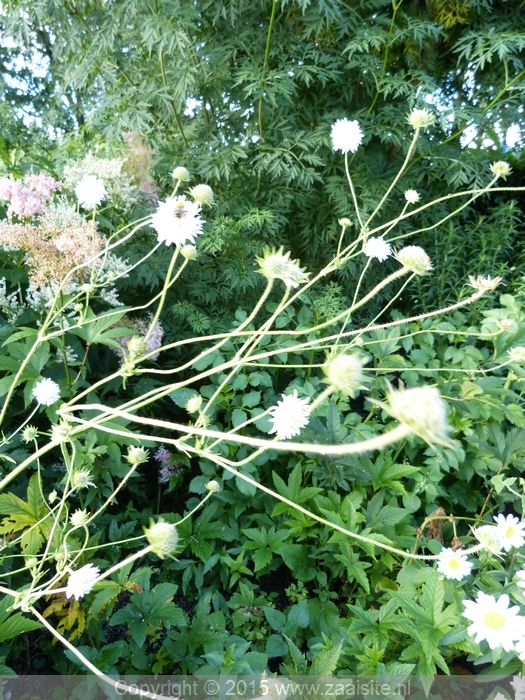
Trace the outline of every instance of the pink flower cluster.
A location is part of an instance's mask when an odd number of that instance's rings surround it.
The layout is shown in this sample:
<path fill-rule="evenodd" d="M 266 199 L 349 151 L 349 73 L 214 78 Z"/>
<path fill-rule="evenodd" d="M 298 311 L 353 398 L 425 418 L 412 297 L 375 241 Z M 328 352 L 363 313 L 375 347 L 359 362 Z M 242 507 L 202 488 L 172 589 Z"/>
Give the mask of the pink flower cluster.
<path fill-rule="evenodd" d="M 6 177 L 0 177 L 0 199 L 9 202 L 7 213 L 8 218 L 15 216 L 21 219 L 29 219 L 38 214 L 43 212 L 44 206 L 44 202 L 50 199 L 54 191 L 58 190 L 62 187 L 62 183 L 57 181 L 53 177 L 42 174 L 31 174 L 24 177 L 22 185 Z"/>

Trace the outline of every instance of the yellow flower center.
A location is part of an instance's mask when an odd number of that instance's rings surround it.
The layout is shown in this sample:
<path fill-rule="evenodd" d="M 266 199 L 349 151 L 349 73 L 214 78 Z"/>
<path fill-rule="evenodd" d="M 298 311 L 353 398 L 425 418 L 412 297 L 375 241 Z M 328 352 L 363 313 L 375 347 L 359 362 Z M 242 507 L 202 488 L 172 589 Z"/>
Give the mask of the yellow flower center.
<path fill-rule="evenodd" d="M 513 536 L 515 534 L 515 530 L 514 529 L 511 525 L 505 532 L 505 536 L 509 538 Z"/>
<path fill-rule="evenodd" d="M 484 616 L 484 622 L 487 627 L 494 630 L 498 630 L 502 628 L 505 624 L 505 619 L 499 612 L 491 611 Z"/>
<path fill-rule="evenodd" d="M 460 565 L 458 560 L 454 558 L 449 560 L 449 568 L 452 569 L 459 569 Z"/>

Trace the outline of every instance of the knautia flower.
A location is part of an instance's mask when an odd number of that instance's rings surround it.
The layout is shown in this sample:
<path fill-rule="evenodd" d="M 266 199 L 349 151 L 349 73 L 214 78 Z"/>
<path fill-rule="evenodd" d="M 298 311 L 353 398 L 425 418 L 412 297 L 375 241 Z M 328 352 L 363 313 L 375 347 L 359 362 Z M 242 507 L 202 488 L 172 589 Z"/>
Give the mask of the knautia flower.
<path fill-rule="evenodd" d="M 407 203 L 410 204 L 414 204 L 420 201 L 420 196 L 417 191 L 413 190 L 414 189 L 409 189 L 404 192 L 404 196 Z"/>
<path fill-rule="evenodd" d="M 22 433 L 22 439 L 26 444 L 33 441 L 37 439 L 38 433 L 38 429 L 33 426 L 27 426 Z"/>
<path fill-rule="evenodd" d="M 183 166 L 178 166 L 173 170 L 172 175 L 173 179 L 177 180 L 181 182 L 186 182 L 191 179 L 189 171 Z"/>
<path fill-rule="evenodd" d="M 106 196 L 106 188 L 103 180 L 92 175 L 84 175 L 74 189 L 76 195 L 80 205 L 86 209 L 90 210 L 97 206 L 99 206 Z"/>
<path fill-rule="evenodd" d="M 383 237 L 378 237 L 376 238 L 370 238 L 364 243 L 362 251 L 368 258 L 375 258 L 380 261 L 385 261 L 390 255 L 392 251 L 390 244 L 384 241 Z"/>
<path fill-rule="evenodd" d="M 417 435 L 430 444 L 439 443 L 445 445 L 451 445 L 448 435 L 451 430 L 447 418 L 447 405 L 441 397 L 437 388 L 429 386 L 412 388 L 399 390 L 389 389 L 387 397 L 388 401 L 387 411 L 402 424 L 406 425 Z"/>
<path fill-rule="evenodd" d="M 100 569 L 92 564 L 87 564 L 80 569 L 72 573 L 68 580 L 66 590 L 66 598 L 71 598 L 72 597 L 76 600 L 78 600 L 87 594 L 91 592 L 100 573 Z"/>
<path fill-rule="evenodd" d="M 32 393 L 39 405 L 50 406 L 57 402 L 60 398 L 60 388 L 58 384 L 49 378 L 44 378 L 38 382 L 33 389 Z"/>
<path fill-rule="evenodd" d="M 262 258 L 255 257 L 261 267 L 256 271 L 263 275 L 270 280 L 279 279 L 288 287 L 295 288 L 307 281 L 309 274 L 304 272 L 304 268 L 300 268 L 298 259 L 294 261 L 289 259 L 290 251 L 283 255 L 283 246 L 278 251 L 265 249 Z"/>
<path fill-rule="evenodd" d="M 407 117 L 408 123 L 415 129 L 427 128 L 433 124 L 435 120 L 435 118 L 429 110 L 425 109 L 420 109 L 414 108 Z"/>
<path fill-rule="evenodd" d="M 90 480 L 92 475 L 89 470 L 80 470 L 73 473 L 71 481 L 72 487 L 76 489 L 80 489 L 87 488 L 90 486 L 95 486 L 95 483 Z"/>
<path fill-rule="evenodd" d="M 168 198 L 165 202 L 161 202 L 151 219 L 151 225 L 157 232 L 159 242 L 163 242 L 167 245 L 173 244 L 181 246 L 188 242 L 193 243 L 197 237 L 203 233 L 203 221 L 200 215 L 201 208 L 199 204 L 188 200 L 183 196 Z"/>
<path fill-rule="evenodd" d="M 508 351 L 508 357 L 511 362 L 521 363 L 525 362 L 525 347 L 521 346 L 517 346 L 512 348 Z"/>
<path fill-rule="evenodd" d="M 513 651 L 515 642 L 522 637 L 523 623 L 525 619 L 518 616 L 519 610 L 518 606 L 509 607 L 510 598 L 507 594 L 501 595 L 498 599 L 479 590 L 476 601 L 464 601 L 465 610 L 462 615 L 473 622 L 468 628 L 468 634 L 475 635 L 476 644 L 483 640 L 487 641 L 491 650 L 501 647 L 506 651 Z"/>
<path fill-rule="evenodd" d="M 154 553 L 162 559 L 175 552 L 178 544 L 179 538 L 175 525 L 160 520 L 156 523 L 151 522 L 150 528 L 144 528 L 145 535 L 148 542 L 151 546 Z"/>
<path fill-rule="evenodd" d="M 501 531 L 498 527 L 491 525 L 483 525 L 472 530 L 473 534 L 483 547 L 486 550 L 494 554 L 498 555 L 502 548 L 502 538 Z"/>
<path fill-rule="evenodd" d="M 490 169 L 493 174 L 496 178 L 501 178 L 505 179 L 511 173 L 511 169 L 508 163 L 504 161 L 497 161 L 490 165 Z"/>
<path fill-rule="evenodd" d="M 309 423 L 309 412 L 308 405 L 310 400 L 308 398 L 300 399 L 295 388 L 293 393 L 289 395 L 282 394 L 282 399 L 278 401 L 276 406 L 272 407 L 269 412 L 272 416 L 270 420 L 273 424 L 273 426 L 268 433 L 276 433 L 279 440 L 286 440 L 300 434 L 301 429 Z"/>
<path fill-rule="evenodd" d="M 340 151 L 344 153 L 350 152 L 355 153 L 362 141 L 363 135 L 358 122 L 355 120 L 351 121 L 345 118 L 339 119 L 331 126 L 331 137 L 334 151 Z"/>
<path fill-rule="evenodd" d="M 364 377 L 362 369 L 362 363 L 359 358 L 353 355 L 343 354 L 328 360 L 327 365 L 323 368 L 326 375 L 326 381 L 337 390 L 349 395 L 353 396 L 357 390 L 363 388 L 362 383 Z"/>
<path fill-rule="evenodd" d="M 219 482 L 215 480 L 210 480 L 205 486 L 206 490 L 207 490 L 212 493 L 216 493 L 220 491 L 221 489 Z"/>
<path fill-rule="evenodd" d="M 199 204 L 202 206 L 207 205 L 211 206 L 214 201 L 214 195 L 213 191 L 211 187 L 205 184 L 199 184 L 192 188 L 189 192 L 190 196 Z"/>
<path fill-rule="evenodd" d="M 525 535 L 524 537 L 525 524 L 521 522 L 518 518 L 510 514 L 505 517 L 503 514 L 498 514 L 497 516 L 493 516 L 501 536 L 501 548 L 507 552 L 511 550 L 513 547 L 520 548 L 525 542 Z"/>
<path fill-rule="evenodd" d="M 485 292 L 488 291 L 494 291 L 501 282 L 503 278 L 499 277 L 492 278 L 489 276 L 485 277 L 481 276 L 474 278 L 473 276 L 469 276 L 470 287 L 471 286 L 477 291 Z"/>
<path fill-rule="evenodd" d="M 450 548 L 444 548 L 439 555 L 437 567 L 437 571 L 447 578 L 459 581 L 471 573 L 472 563 L 468 561 L 468 557 L 459 551 L 455 552 Z"/>
<path fill-rule="evenodd" d="M 131 465 L 138 466 L 143 463 L 147 462 L 149 458 L 149 451 L 144 448 L 136 446 L 129 446 L 127 455 L 126 459 Z"/>
<path fill-rule="evenodd" d="M 432 265 L 429 257 L 422 247 L 416 246 L 407 246 L 404 247 L 396 253 L 395 258 L 405 267 L 416 274 L 423 275 L 432 270 Z"/>
<path fill-rule="evenodd" d="M 71 524 L 75 527 L 80 527 L 86 524 L 89 518 L 88 514 L 86 510 L 77 510 L 70 515 L 70 520 Z"/>

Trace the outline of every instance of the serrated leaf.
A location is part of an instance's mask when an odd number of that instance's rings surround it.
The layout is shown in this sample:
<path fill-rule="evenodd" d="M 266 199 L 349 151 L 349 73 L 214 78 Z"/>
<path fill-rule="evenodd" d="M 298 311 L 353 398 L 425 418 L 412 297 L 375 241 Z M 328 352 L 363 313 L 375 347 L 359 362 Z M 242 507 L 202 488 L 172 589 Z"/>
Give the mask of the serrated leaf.
<path fill-rule="evenodd" d="M 26 632 L 42 628 L 41 623 L 26 617 L 21 613 L 15 613 L 1 620 L 0 629 L 0 644 L 7 640 L 18 636 Z"/>
<path fill-rule="evenodd" d="M 316 676 L 327 676 L 332 675 L 336 668 L 342 651 L 342 640 L 335 648 L 323 650 L 314 657 L 309 674 Z"/>

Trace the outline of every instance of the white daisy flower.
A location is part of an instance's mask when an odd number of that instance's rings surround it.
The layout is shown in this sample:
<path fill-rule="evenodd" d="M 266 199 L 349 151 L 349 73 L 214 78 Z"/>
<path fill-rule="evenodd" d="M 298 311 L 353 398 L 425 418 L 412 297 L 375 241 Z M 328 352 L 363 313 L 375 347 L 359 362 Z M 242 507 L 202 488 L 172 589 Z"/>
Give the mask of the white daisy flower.
<path fill-rule="evenodd" d="M 68 580 L 66 591 L 66 598 L 74 597 L 77 600 L 91 592 L 100 573 L 100 569 L 91 564 L 87 564 L 80 569 L 72 573 Z"/>
<path fill-rule="evenodd" d="M 74 189 L 75 193 L 80 204 L 83 207 L 90 210 L 97 206 L 99 206 L 106 196 L 106 189 L 103 180 L 92 175 L 84 175 Z"/>
<path fill-rule="evenodd" d="M 344 153 L 350 152 L 355 153 L 362 142 L 363 134 L 356 120 L 351 121 L 345 118 L 337 120 L 332 126 L 331 131 L 331 137 L 334 151 L 341 151 Z"/>
<path fill-rule="evenodd" d="M 462 615 L 473 622 L 468 628 L 468 634 L 475 635 L 476 644 L 483 640 L 487 641 L 491 650 L 501 647 L 506 651 L 514 650 L 514 642 L 522 637 L 522 631 L 524 619 L 518 616 L 519 606 L 508 607 L 510 600 L 508 595 L 503 593 L 497 601 L 493 596 L 479 591 L 476 601 L 462 601 L 466 609 Z"/>
<path fill-rule="evenodd" d="M 524 534 L 525 524 L 520 521 L 517 517 L 510 515 L 505 516 L 502 514 L 493 517 L 496 523 L 501 536 L 501 548 L 508 552 L 513 547 L 520 548 L 525 542 Z"/>
<path fill-rule="evenodd" d="M 390 243 L 385 242 L 382 236 L 377 238 L 370 238 L 363 244 L 363 253 L 368 257 L 377 259 L 380 261 L 386 260 L 390 255 L 392 251 Z"/>
<path fill-rule="evenodd" d="M 300 430 L 308 424 L 309 420 L 308 398 L 304 399 L 299 399 L 296 388 L 290 396 L 282 393 L 282 400 L 277 402 L 277 405 L 270 409 L 271 419 L 273 426 L 268 433 L 276 433 L 279 440 L 285 440 L 300 434 Z"/>
<path fill-rule="evenodd" d="M 169 198 L 165 202 L 161 202 L 151 219 L 151 225 L 157 232 L 159 242 L 163 242 L 167 245 L 173 244 L 181 246 L 188 242 L 193 243 L 196 237 L 202 234 L 203 221 L 200 215 L 201 208 L 199 204 L 188 200 L 187 201 L 185 195 Z"/>
<path fill-rule="evenodd" d="M 57 402 L 60 398 L 60 389 L 58 384 L 49 378 L 44 378 L 38 382 L 33 389 L 32 393 L 39 405 L 50 406 Z"/>
<path fill-rule="evenodd" d="M 467 556 L 461 553 L 460 551 L 456 552 L 449 548 L 444 548 L 439 555 L 437 567 L 438 572 L 442 574 L 448 579 L 453 579 L 459 581 L 471 573 L 472 563 L 468 561 Z"/>

